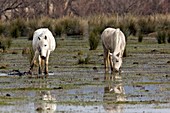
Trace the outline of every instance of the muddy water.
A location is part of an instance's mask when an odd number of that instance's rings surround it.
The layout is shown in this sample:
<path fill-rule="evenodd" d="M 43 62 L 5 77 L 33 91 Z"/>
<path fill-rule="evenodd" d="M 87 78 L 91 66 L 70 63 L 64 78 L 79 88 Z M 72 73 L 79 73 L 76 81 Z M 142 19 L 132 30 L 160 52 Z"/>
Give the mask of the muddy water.
<path fill-rule="evenodd" d="M 8 53 L 1 54 L 0 61 L 1 62 L 0 66 L 4 65 L 7 67 L 0 70 L 0 112 L 32 113 L 36 112 L 51 113 L 65 112 L 76 113 L 144 113 L 142 112 L 151 113 L 169 113 L 170 109 L 170 70 L 170 63 L 169 65 L 170 57 L 169 44 L 161 45 L 156 44 L 155 39 L 147 38 L 141 43 L 137 43 L 136 39 L 132 38 L 128 40 L 127 51 L 128 56 L 124 60 L 121 74 L 105 74 L 103 68 L 102 46 L 100 44 L 97 50 L 89 51 L 88 40 L 68 39 L 62 40 L 58 39 L 58 48 L 51 54 L 49 67 L 50 75 L 47 79 L 41 78 L 29 77 L 26 75 L 20 76 L 12 70 L 18 70 L 23 73 L 29 70 L 29 61 L 26 57 L 22 55 L 22 48 L 29 46 L 30 42 L 25 38 L 21 38 L 14 41 Z M 79 58 L 84 59 L 89 57 L 87 64 L 78 64 Z M 36 67 L 34 72 L 36 75 Z"/>

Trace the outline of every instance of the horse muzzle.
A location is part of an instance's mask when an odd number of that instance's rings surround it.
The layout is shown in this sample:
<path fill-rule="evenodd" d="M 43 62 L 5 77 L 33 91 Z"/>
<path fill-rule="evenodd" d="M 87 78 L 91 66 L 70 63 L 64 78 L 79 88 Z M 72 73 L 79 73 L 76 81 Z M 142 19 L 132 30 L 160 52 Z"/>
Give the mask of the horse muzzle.
<path fill-rule="evenodd" d="M 44 61 L 46 58 L 45 56 L 41 56 L 41 57 Z"/>

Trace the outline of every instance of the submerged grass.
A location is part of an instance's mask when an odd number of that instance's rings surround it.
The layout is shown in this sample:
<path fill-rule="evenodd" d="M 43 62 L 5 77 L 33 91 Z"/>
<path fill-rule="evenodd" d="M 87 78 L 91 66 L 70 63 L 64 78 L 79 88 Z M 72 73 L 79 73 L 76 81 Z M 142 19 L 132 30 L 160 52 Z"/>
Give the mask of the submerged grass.
<path fill-rule="evenodd" d="M 0 96 L 0 106 L 2 106 L 6 105 L 4 106 L 9 105 L 14 105 L 14 103 L 12 103 L 19 100 L 23 100 L 25 98 L 21 97 L 14 97 L 4 96 Z"/>
<path fill-rule="evenodd" d="M 134 104 L 132 105 L 139 104 L 165 104 L 169 102 L 162 101 L 158 101 L 152 100 L 148 101 L 150 100 L 146 101 L 123 101 L 111 102 L 107 102 L 107 104 Z"/>
<path fill-rule="evenodd" d="M 0 101 L 0 106 L 10 105 L 14 105 L 10 103 L 11 102 L 7 103 L 9 102 Z"/>
<path fill-rule="evenodd" d="M 170 84 L 170 82 L 137 82 L 133 84 L 138 85 L 151 85 L 164 84 Z"/>
<path fill-rule="evenodd" d="M 28 88 L 12 88 L 0 89 L 2 91 L 31 91 L 34 90 L 32 91 L 41 90 L 53 90 L 53 88 L 36 88 L 30 87 Z"/>
<path fill-rule="evenodd" d="M 12 97 L 4 96 L 0 96 L 0 100 L 2 101 L 3 100 L 7 100 L 5 101 L 11 100 L 9 101 L 13 100 L 16 101 L 14 100 L 18 100 L 22 99 L 20 100 L 24 99 L 20 97 Z"/>
<path fill-rule="evenodd" d="M 73 105 L 77 106 L 75 105 L 83 106 L 87 106 L 94 105 L 92 106 L 96 105 L 99 105 L 103 103 L 99 101 L 76 101 L 72 100 L 74 101 L 67 101 L 57 102 L 58 104 L 63 105 Z"/>

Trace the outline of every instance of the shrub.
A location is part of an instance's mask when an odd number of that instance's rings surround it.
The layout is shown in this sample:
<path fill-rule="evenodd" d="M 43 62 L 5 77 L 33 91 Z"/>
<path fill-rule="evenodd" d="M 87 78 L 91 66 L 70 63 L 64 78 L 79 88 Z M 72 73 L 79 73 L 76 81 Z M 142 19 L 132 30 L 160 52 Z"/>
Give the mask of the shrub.
<path fill-rule="evenodd" d="M 40 26 L 43 28 L 48 28 L 54 35 L 54 30 L 52 29 L 54 29 L 53 25 L 54 27 L 53 23 L 54 23 L 52 19 L 50 18 L 45 17 L 41 19 L 40 22 Z"/>
<path fill-rule="evenodd" d="M 81 55 L 78 60 L 78 64 L 88 64 L 90 61 L 90 56 L 88 54 L 86 58 L 82 58 Z"/>
<path fill-rule="evenodd" d="M 29 31 L 30 29 L 34 31 L 39 28 L 40 28 L 39 21 L 35 19 L 31 19 L 33 20 L 29 20 L 28 25 Z"/>
<path fill-rule="evenodd" d="M 170 32 L 168 32 L 167 35 L 167 42 L 170 43 Z"/>
<path fill-rule="evenodd" d="M 57 20 L 56 20 L 55 24 L 55 28 L 54 29 L 55 35 L 60 36 L 64 33 L 64 28 L 61 23 L 59 19 Z"/>
<path fill-rule="evenodd" d="M 30 29 L 28 33 L 28 40 L 32 40 L 33 39 L 33 35 L 34 31 Z"/>
<path fill-rule="evenodd" d="M 157 34 L 156 39 L 157 37 L 158 44 L 166 43 L 166 32 L 164 31 L 160 32 L 162 31 L 157 32 Z"/>
<path fill-rule="evenodd" d="M 128 34 L 131 34 L 135 36 L 137 32 L 137 26 L 135 21 L 133 20 L 129 20 L 128 23 L 127 27 L 130 33 Z"/>
<path fill-rule="evenodd" d="M 69 35 L 83 35 L 84 29 L 84 27 L 80 18 L 76 17 L 72 17 L 66 16 L 68 17 L 64 17 L 58 20 L 57 21 L 55 27 L 55 34 L 58 35 L 64 34 Z"/>
<path fill-rule="evenodd" d="M 97 49 L 100 39 L 100 35 L 106 27 L 110 27 L 112 26 L 108 26 L 108 22 L 112 22 L 108 20 L 106 16 L 102 15 L 98 15 L 100 16 L 96 16 L 89 18 L 89 24 L 88 22 L 89 26 L 89 42 L 90 50 L 94 50 Z"/>
<path fill-rule="evenodd" d="M 138 42 L 142 42 L 143 40 L 143 34 L 140 32 L 138 32 Z"/>
<path fill-rule="evenodd" d="M 33 39 L 33 35 L 34 31 L 38 29 L 39 27 L 40 29 L 40 26 L 38 20 L 34 19 L 33 19 L 29 21 L 28 24 L 28 32 L 27 37 L 28 35 L 28 40 L 32 40 Z"/>
<path fill-rule="evenodd" d="M 138 36 L 138 42 L 142 42 L 143 40 L 143 36 L 144 35 L 140 34 Z"/>
<path fill-rule="evenodd" d="M 22 36 L 27 36 L 28 29 L 27 24 L 25 21 L 26 20 L 21 19 L 17 19 L 15 20 L 14 20 L 10 23 L 9 28 L 10 26 L 10 33 L 11 37 L 16 38 Z"/>
<path fill-rule="evenodd" d="M 170 16 L 169 18 L 168 15 L 158 15 L 156 16 L 157 20 L 157 26 L 158 30 L 163 30 L 161 29 L 165 30 L 169 30 L 170 28 L 170 18 L 169 20 Z"/>
<path fill-rule="evenodd" d="M 5 24 L 1 21 L 0 22 L 0 35 L 5 35 L 6 33 L 6 28 Z"/>
<path fill-rule="evenodd" d="M 123 22 L 122 24 L 119 25 L 119 27 L 124 34 L 126 39 L 127 42 L 127 39 L 130 35 L 130 29 L 129 31 L 128 27 L 124 26 Z"/>
<path fill-rule="evenodd" d="M 15 25 L 13 26 L 11 26 L 10 32 L 10 36 L 13 38 L 18 38 L 20 36 L 20 32 L 17 26 Z"/>
<path fill-rule="evenodd" d="M 117 20 L 115 19 L 117 18 L 110 18 L 108 21 L 106 26 L 109 27 L 116 28 L 118 24 Z"/>
<path fill-rule="evenodd" d="M 7 37 L 4 37 L 2 34 L 0 37 L 0 49 L 4 50 L 3 51 L 10 47 L 11 46 L 11 42 L 12 42 L 11 38 Z"/>
<path fill-rule="evenodd" d="M 123 31 L 127 32 L 127 36 L 131 35 L 135 36 L 136 35 L 138 30 L 137 23 L 137 18 L 136 17 L 129 14 L 128 13 L 125 17 L 121 17 L 123 18 L 122 21 L 119 22 L 119 23 L 123 29 L 121 30 L 125 30 Z"/>
<path fill-rule="evenodd" d="M 156 29 L 156 22 L 154 20 L 149 17 L 145 17 L 145 18 L 138 19 L 138 26 L 139 32 L 141 32 L 143 34 L 148 34 L 154 32 Z"/>
<path fill-rule="evenodd" d="M 22 55 L 28 59 L 31 65 L 31 62 L 34 56 L 34 52 L 30 43 L 29 47 L 25 47 L 22 51 Z"/>
<path fill-rule="evenodd" d="M 92 31 L 96 33 L 97 35 L 97 33 L 100 34 L 101 34 L 103 30 L 107 27 L 112 27 L 107 24 L 109 24 L 108 21 L 109 21 L 106 16 L 102 15 L 97 16 L 92 17 L 87 21 L 89 21 L 88 25 L 89 23 L 89 31 Z"/>
<path fill-rule="evenodd" d="M 100 39 L 98 32 L 96 32 L 92 31 L 89 36 L 89 40 L 90 50 L 96 50 L 98 46 Z"/>
<path fill-rule="evenodd" d="M 85 61 L 81 56 L 78 60 L 78 64 L 84 64 Z"/>
<path fill-rule="evenodd" d="M 28 21 L 28 30 L 27 37 L 28 35 L 28 40 L 32 40 L 33 39 L 33 35 L 34 31 L 38 29 L 44 27 L 42 28 L 47 28 L 53 33 L 54 33 L 53 26 L 53 21 L 51 19 L 47 18 L 43 18 L 39 20 L 37 19 L 33 19 Z"/>
<path fill-rule="evenodd" d="M 18 27 L 20 32 L 20 36 L 27 36 L 28 31 L 27 22 L 26 21 L 22 19 L 18 19 L 16 24 L 17 24 Z"/>

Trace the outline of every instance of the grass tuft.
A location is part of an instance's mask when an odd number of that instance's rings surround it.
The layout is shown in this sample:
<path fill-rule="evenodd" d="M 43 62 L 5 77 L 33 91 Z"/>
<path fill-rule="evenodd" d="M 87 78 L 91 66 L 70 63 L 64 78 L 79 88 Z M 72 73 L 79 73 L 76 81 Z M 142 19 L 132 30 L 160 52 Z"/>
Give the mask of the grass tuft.
<path fill-rule="evenodd" d="M 11 46 L 12 41 L 10 37 L 6 37 L 3 35 L 1 35 L 0 38 L 0 49 L 2 49 L 4 51 Z"/>

